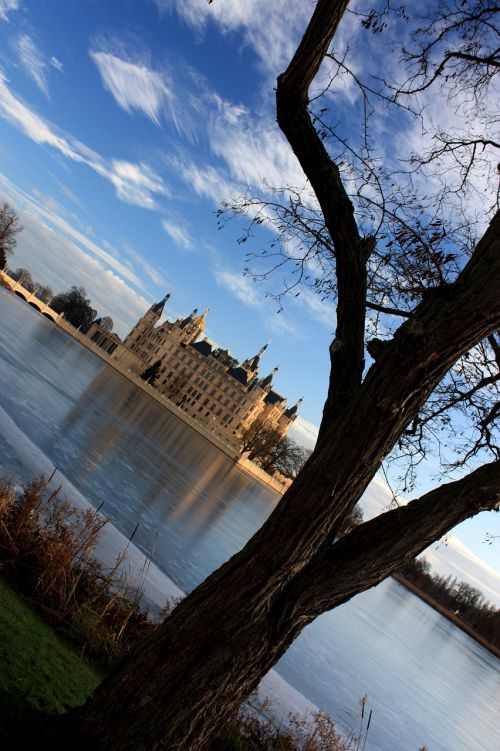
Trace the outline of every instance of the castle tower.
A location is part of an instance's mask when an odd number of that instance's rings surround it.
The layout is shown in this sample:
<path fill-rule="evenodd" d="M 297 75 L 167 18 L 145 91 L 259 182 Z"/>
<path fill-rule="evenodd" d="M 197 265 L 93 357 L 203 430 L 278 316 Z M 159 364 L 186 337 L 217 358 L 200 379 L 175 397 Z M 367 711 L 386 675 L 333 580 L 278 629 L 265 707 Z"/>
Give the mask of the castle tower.
<path fill-rule="evenodd" d="M 145 332 L 153 328 L 160 318 L 163 312 L 164 306 L 171 296 L 168 292 L 162 300 L 153 304 L 139 320 L 124 340 L 124 343 L 130 346 L 133 346 Z"/>
<path fill-rule="evenodd" d="M 271 373 L 260 381 L 260 385 L 262 389 L 268 391 L 270 390 L 273 378 L 280 368 L 276 367 L 275 367 Z"/>
<path fill-rule="evenodd" d="M 296 404 L 289 408 L 284 410 L 283 415 L 289 422 L 295 421 L 299 407 L 303 401 L 303 397 L 301 397 Z"/>
<path fill-rule="evenodd" d="M 260 359 L 266 350 L 269 344 L 269 341 L 260 349 L 258 353 L 251 358 L 247 359 L 241 363 L 240 367 L 246 370 L 250 373 L 257 372 L 259 367 Z"/>
<path fill-rule="evenodd" d="M 196 315 L 199 309 L 195 308 L 192 313 L 178 324 L 183 331 L 182 341 L 186 344 L 193 342 L 202 334 L 205 328 L 205 321 L 209 311 L 208 307 L 202 315 Z"/>

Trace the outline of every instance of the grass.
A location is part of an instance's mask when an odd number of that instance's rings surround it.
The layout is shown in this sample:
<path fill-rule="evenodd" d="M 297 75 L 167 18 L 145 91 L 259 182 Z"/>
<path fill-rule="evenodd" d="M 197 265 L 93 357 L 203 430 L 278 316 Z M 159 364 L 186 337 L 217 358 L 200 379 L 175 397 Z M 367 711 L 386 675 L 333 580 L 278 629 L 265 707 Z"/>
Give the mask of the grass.
<path fill-rule="evenodd" d="M 3 721 L 21 719 L 34 712 L 59 713 L 83 703 L 101 680 L 102 675 L 95 667 L 79 659 L 74 650 L 57 636 L 50 626 L 43 622 L 37 614 L 0 578 L 0 716 Z"/>

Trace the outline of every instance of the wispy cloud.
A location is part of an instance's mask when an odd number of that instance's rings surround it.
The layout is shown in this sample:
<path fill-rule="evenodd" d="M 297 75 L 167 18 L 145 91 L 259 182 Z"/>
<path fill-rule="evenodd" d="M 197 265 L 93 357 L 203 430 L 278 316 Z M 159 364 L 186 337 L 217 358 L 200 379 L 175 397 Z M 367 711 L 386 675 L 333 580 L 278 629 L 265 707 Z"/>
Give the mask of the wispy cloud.
<path fill-rule="evenodd" d="M 11 92 L 5 77 L 0 71 L 0 115 L 18 128 L 34 142 L 51 147 L 70 160 L 86 165 L 102 177 L 112 183 L 119 199 L 127 203 L 149 209 L 157 209 L 157 196 L 167 195 L 168 191 L 163 179 L 144 163 L 134 163 L 116 159 L 108 161 L 77 140 L 59 133 Z"/>
<path fill-rule="evenodd" d="M 272 117 L 262 116 L 251 116 L 240 106 L 221 103 L 217 108 L 209 124 L 207 135 L 209 139 L 213 153 L 225 163 L 232 179 L 259 191 L 267 191 L 267 186 L 282 187 L 292 186 L 297 187 L 305 185 L 306 178 L 296 158 Z"/>
<path fill-rule="evenodd" d="M 63 72 L 64 68 L 63 64 L 59 59 L 54 56 L 52 56 L 49 61 L 50 65 L 55 69 L 60 72 Z"/>
<path fill-rule="evenodd" d="M 215 272 L 215 278 L 218 284 L 223 287 L 247 306 L 254 308 L 260 308 L 262 305 L 262 297 L 257 294 L 255 285 L 248 277 L 244 277 L 241 273 L 223 269 L 217 269 Z"/>
<path fill-rule="evenodd" d="M 90 56 L 97 67 L 101 76 L 104 86 L 112 95 L 119 106 L 129 113 L 135 110 L 141 112 L 151 119 L 156 125 L 160 125 L 160 115 L 165 104 L 173 99 L 173 94 L 165 79 L 165 76 L 151 69 L 144 64 L 136 63 L 121 58 L 111 53 L 100 51 L 91 51 Z"/>
<path fill-rule="evenodd" d="M 187 250 L 192 249 L 194 244 L 186 229 L 178 224 L 170 220 L 164 219 L 161 223 L 164 230 L 177 245 Z"/>
<path fill-rule="evenodd" d="M 265 0 L 227 0 L 223 3 L 208 4 L 205 0 L 154 0 L 161 14 L 174 9 L 183 19 L 195 29 L 201 31 L 210 20 L 216 23 L 223 33 L 238 31 L 243 34 L 245 44 L 252 47 L 259 59 L 263 69 L 275 75 L 283 69 L 292 55 L 295 45 L 300 38 L 308 20 L 311 10 L 309 3 L 291 3 L 287 0 L 275 0 L 272 4 Z"/>
<path fill-rule="evenodd" d="M 290 438 L 300 445 L 301 445 L 307 448 L 314 448 L 317 440 L 319 430 L 318 426 L 302 417 L 301 415 L 298 415 L 288 434 Z"/>
<path fill-rule="evenodd" d="M 36 198 L 28 195 L 0 174 L 0 194 L 7 197 L 20 216 L 24 229 L 19 237 L 12 264 L 29 268 L 35 279 L 52 287 L 55 292 L 64 290 L 75 284 L 84 286 L 100 314 L 109 314 L 113 317 L 116 330 L 122 335 L 128 332 L 137 319 L 149 305 L 148 301 L 129 286 L 129 282 L 136 285 L 141 283 L 130 267 L 86 237 L 57 213 L 58 205 L 50 197 L 39 194 Z"/>
<path fill-rule="evenodd" d="M 0 189 L 10 197 L 15 205 L 21 207 L 40 223 L 45 225 L 74 243 L 88 251 L 117 274 L 136 286 L 140 288 L 143 284 L 139 276 L 126 264 L 120 261 L 116 252 L 110 252 L 90 238 L 60 213 L 61 208 L 53 198 L 44 196 L 39 193 L 35 196 L 31 196 L 15 186 L 10 180 L 0 173 Z"/>
<path fill-rule="evenodd" d="M 299 330 L 295 322 L 286 317 L 282 312 L 278 314 L 269 301 L 265 299 L 263 287 L 258 285 L 250 278 L 237 271 L 221 268 L 215 268 L 214 275 L 217 283 L 244 304 L 260 313 L 265 319 L 265 324 L 268 331 L 277 336 L 293 336 L 294 340 L 303 338 L 303 334 Z"/>
<path fill-rule="evenodd" d="M 296 306 L 306 310 L 314 319 L 330 329 L 333 335 L 336 324 L 336 317 L 335 306 L 330 302 L 326 300 L 322 300 L 320 296 L 309 290 L 302 288 L 298 297 L 291 298 Z"/>
<path fill-rule="evenodd" d="M 174 158 L 170 159 L 171 167 L 176 170 L 181 179 L 199 196 L 210 200 L 218 206 L 222 200 L 241 195 L 244 191 L 244 186 L 230 180 L 225 171 L 207 163 L 203 165 L 189 158 L 189 155 L 183 154 L 182 158 Z"/>
<path fill-rule="evenodd" d="M 15 47 L 21 64 L 40 90 L 48 97 L 49 91 L 47 76 L 47 63 L 44 55 L 30 36 L 26 34 L 22 34 L 15 40 Z"/>
<path fill-rule="evenodd" d="M 130 257 L 135 266 L 140 268 L 147 277 L 157 285 L 164 287 L 166 283 L 165 277 L 161 270 L 149 263 L 143 256 L 130 246 L 125 247 L 126 254 Z"/>
<path fill-rule="evenodd" d="M 155 195 L 167 195 L 167 190 L 161 177 L 154 172 L 150 167 L 142 163 L 138 164 L 120 160 L 112 160 L 110 169 L 106 166 L 100 173 L 111 181 L 115 188 L 117 196 L 124 202 L 154 210 L 157 206 Z"/>
<path fill-rule="evenodd" d="M 0 0 L 0 20 L 9 21 L 8 14 L 16 10 L 18 10 L 19 6 L 19 0 Z"/>
<path fill-rule="evenodd" d="M 162 117 L 167 119 L 179 133 L 191 140 L 199 122 L 197 115 L 199 108 L 199 97 L 194 93 L 199 87 L 201 78 L 190 71 L 183 70 L 177 61 L 174 69 L 175 75 L 164 66 L 160 69 L 153 68 L 138 52 L 124 50 L 121 42 L 115 40 L 114 45 L 118 50 L 94 49 L 89 52 L 91 58 L 99 70 L 104 88 L 111 94 L 118 105 L 128 113 L 138 112 L 149 118 L 157 126 L 161 126 Z"/>

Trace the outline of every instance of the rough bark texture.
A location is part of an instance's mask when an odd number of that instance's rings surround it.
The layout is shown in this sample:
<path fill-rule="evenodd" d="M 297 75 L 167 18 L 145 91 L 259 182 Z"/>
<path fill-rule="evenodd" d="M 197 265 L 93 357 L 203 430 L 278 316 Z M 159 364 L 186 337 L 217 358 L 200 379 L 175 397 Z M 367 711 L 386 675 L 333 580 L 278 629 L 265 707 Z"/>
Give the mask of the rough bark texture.
<path fill-rule="evenodd" d="M 500 327 L 500 215 L 496 216 L 455 284 L 430 292 L 405 321 L 362 381 L 366 287 L 366 245 L 359 235 L 351 205 L 334 164 L 315 133 L 307 111 L 307 91 L 348 3 L 338 0 L 319 0 L 312 21 L 287 71 L 280 77 L 277 92 L 278 120 L 315 191 L 335 247 L 339 302 L 336 340 L 331 350 L 332 376 L 317 448 L 269 519 L 244 548 L 185 599 L 157 632 L 107 678 L 80 714 L 80 726 L 85 737 L 103 751 L 181 751 L 205 749 L 230 714 L 235 711 L 309 621 L 382 580 L 463 519 L 483 509 L 495 508 L 499 502 L 500 462 L 487 465 L 462 480 L 441 487 L 406 506 L 364 524 L 335 543 L 335 532 L 345 515 L 356 505 L 387 453 L 458 357 Z"/>

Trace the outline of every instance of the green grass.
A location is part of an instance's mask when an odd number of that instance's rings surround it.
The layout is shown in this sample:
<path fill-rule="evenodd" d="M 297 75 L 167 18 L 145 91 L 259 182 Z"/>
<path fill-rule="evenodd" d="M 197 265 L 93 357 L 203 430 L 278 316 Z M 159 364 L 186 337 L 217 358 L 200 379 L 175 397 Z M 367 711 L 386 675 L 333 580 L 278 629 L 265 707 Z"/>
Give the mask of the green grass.
<path fill-rule="evenodd" d="M 5 582 L 0 578 L 0 720 L 10 720 L 29 716 L 31 712 L 58 713 L 82 704 L 103 677 L 98 670 L 80 659 L 72 648 L 62 641 Z"/>

